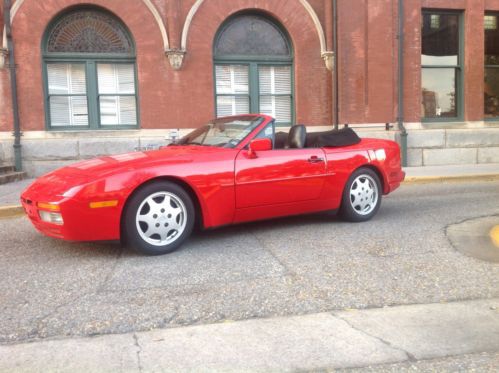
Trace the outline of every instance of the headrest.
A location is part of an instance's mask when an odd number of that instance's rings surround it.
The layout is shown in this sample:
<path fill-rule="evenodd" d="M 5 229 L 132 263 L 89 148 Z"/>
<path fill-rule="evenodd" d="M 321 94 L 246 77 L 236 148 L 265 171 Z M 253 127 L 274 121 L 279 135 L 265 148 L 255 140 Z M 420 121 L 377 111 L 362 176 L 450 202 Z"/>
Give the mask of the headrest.
<path fill-rule="evenodd" d="M 290 128 L 290 129 L 287 142 L 287 148 L 304 148 L 306 139 L 306 127 L 303 125 L 295 125 Z"/>

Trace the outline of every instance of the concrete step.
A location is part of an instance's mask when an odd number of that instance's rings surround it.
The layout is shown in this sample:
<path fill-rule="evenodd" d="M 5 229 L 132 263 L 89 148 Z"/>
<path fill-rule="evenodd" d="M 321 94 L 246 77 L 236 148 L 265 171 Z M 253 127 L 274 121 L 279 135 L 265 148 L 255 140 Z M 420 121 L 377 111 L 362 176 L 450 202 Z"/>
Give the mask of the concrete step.
<path fill-rule="evenodd" d="M 0 165 L 0 174 L 3 174 L 13 172 L 15 171 L 15 167 L 12 165 Z"/>
<path fill-rule="evenodd" d="M 0 185 L 2 184 L 6 184 L 10 182 L 22 180 L 27 176 L 26 172 L 9 172 L 5 173 L 1 173 L 0 176 Z"/>

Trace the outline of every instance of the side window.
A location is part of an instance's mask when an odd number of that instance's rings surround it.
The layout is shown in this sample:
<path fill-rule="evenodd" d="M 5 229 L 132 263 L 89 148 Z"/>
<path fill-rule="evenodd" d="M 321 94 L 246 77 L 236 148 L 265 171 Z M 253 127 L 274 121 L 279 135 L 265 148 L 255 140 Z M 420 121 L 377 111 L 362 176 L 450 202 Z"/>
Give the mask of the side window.
<path fill-rule="evenodd" d="M 275 133 L 274 125 L 274 121 L 272 121 L 263 128 L 255 137 L 255 139 L 260 138 L 268 138 L 272 141 L 273 147 L 274 149 L 274 131 Z"/>

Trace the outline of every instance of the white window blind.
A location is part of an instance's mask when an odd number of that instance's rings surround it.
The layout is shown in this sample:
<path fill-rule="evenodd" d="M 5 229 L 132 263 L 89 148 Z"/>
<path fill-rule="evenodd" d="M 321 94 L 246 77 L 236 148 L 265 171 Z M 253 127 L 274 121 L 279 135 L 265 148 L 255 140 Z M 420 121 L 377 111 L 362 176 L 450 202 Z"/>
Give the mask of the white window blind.
<path fill-rule="evenodd" d="M 88 126 L 88 116 L 85 65 L 81 64 L 51 63 L 47 65 L 50 121 L 51 126 L 57 127 L 66 126 Z"/>
<path fill-rule="evenodd" d="M 260 102 L 260 113 L 267 114 L 272 116 L 280 123 L 291 123 L 292 119 L 291 78 L 291 66 L 259 66 L 258 70 L 259 74 Z"/>
<path fill-rule="evenodd" d="M 221 117 L 222 116 L 244 114 L 249 113 L 249 69 L 247 65 L 216 65 L 215 69 L 216 89 L 216 94 L 217 116 Z"/>
<path fill-rule="evenodd" d="M 97 64 L 100 117 L 100 125 L 133 125 L 137 124 L 136 102 L 135 89 L 135 73 L 133 64 Z"/>

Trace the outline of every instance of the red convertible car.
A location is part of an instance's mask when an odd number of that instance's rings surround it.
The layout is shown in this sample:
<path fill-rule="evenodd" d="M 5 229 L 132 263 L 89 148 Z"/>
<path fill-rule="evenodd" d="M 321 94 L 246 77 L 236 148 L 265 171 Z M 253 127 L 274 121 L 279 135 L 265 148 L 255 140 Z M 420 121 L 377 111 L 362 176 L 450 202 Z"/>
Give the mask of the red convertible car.
<path fill-rule="evenodd" d="M 395 142 L 376 139 L 361 139 L 350 129 L 306 133 L 304 125 L 293 125 L 288 132 L 276 132 L 274 118 L 264 115 L 242 115 L 216 119 L 192 132 L 176 143 L 154 151 L 136 152 L 87 160 L 56 170 L 38 179 L 22 193 L 21 200 L 28 217 L 37 229 L 48 236 L 74 241 L 120 240 L 143 253 L 152 255 L 168 253 L 176 249 L 189 237 L 196 222 L 203 228 L 208 228 L 275 217 L 338 209 L 344 219 L 355 222 L 366 221 L 375 215 L 380 206 L 382 195 L 390 193 L 399 186 L 405 175 L 401 169 L 399 145 Z"/>

